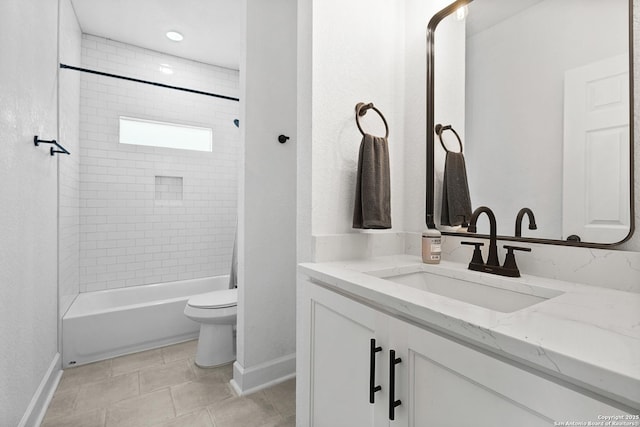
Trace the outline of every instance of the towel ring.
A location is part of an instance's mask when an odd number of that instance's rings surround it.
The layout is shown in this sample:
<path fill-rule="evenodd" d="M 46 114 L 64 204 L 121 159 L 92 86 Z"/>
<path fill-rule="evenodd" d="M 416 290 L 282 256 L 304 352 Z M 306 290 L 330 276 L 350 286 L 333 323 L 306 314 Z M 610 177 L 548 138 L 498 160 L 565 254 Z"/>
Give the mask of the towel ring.
<path fill-rule="evenodd" d="M 366 104 L 362 103 L 358 103 L 355 108 L 356 114 L 356 123 L 362 135 L 366 135 L 362 128 L 359 121 L 359 117 L 364 116 L 367 110 L 372 109 L 380 116 L 385 126 L 386 133 L 384 138 L 388 138 L 389 134 L 389 130 L 387 122 L 384 116 L 372 103 Z"/>
<path fill-rule="evenodd" d="M 446 130 L 450 130 L 454 133 L 457 138 L 459 145 L 459 153 L 463 153 L 463 148 L 461 140 L 457 132 L 453 129 L 451 125 L 448 125 L 444 126 L 440 124 L 436 124 L 435 127 L 435 131 L 439 138 L 441 144 L 443 148 L 446 152 L 452 152 L 445 145 L 442 138 L 442 133 Z"/>

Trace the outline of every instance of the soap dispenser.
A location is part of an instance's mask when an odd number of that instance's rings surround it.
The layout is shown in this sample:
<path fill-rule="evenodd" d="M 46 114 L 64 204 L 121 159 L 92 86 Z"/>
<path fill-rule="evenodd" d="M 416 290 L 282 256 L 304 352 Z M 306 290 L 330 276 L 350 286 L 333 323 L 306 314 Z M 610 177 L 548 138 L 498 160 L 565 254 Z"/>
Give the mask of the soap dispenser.
<path fill-rule="evenodd" d="M 441 232 L 434 228 L 429 228 L 422 233 L 422 259 L 423 263 L 434 264 L 440 263 L 441 257 Z"/>

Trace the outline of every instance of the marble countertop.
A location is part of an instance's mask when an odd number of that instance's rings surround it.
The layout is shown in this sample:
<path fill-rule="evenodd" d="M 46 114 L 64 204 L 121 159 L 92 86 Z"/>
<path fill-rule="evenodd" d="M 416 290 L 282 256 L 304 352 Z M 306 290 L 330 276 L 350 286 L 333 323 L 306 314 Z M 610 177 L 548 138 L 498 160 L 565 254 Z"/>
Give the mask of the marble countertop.
<path fill-rule="evenodd" d="M 300 264 L 299 272 L 338 291 L 395 315 L 444 332 L 463 340 L 563 379 L 640 410 L 640 294 L 526 275 L 519 278 L 508 278 L 468 270 L 465 265 L 444 261 L 437 265 L 423 264 L 418 256 L 398 255 L 361 260 Z M 376 277 L 404 273 L 420 271 L 500 288 L 517 289 L 525 293 L 557 295 L 541 302 L 509 313 L 496 311 Z"/>

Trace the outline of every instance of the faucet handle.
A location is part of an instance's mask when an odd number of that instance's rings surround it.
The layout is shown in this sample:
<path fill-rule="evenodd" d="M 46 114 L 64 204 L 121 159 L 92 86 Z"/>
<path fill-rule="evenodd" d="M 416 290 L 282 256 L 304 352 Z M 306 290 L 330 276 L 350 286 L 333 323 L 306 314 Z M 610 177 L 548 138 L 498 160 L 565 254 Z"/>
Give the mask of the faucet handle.
<path fill-rule="evenodd" d="M 505 259 L 503 267 L 504 270 L 508 270 L 510 274 L 507 275 L 510 277 L 520 277 L 520 273 L 517 266 L 515 258 L 514 251 L 520 251 L 531 252 L 531 248 L 521 247 L 508 245 L 504 245 L 504 248 L 507 249 L 507 253 Z"/>
<path fill-rule="evenodd" d="M 509 245 L 504 245 L 503 247 L 509 252 L 516 251 L 520 251 L 531 252 L 531 248 L 525 247 L 521 247 Z"/>
<path fill-rule="evenodd" d="M 479 265 L 484 265 L 484 262 L 480 248 L 481 246 L 485 246 L 483 242 L 478 242 L 462 241 L 461 244 L 466 245 L 473 246 L 475 247 L 470 265 L 472 264 Z"/>

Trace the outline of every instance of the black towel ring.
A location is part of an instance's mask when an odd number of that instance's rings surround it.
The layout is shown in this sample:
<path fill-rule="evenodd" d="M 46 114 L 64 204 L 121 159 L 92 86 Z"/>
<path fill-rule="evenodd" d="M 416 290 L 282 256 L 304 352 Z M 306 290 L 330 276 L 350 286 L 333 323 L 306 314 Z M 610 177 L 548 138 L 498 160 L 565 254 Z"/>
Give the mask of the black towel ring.
<path fill-rule="evenodd" d="M 362 128 L 359 121 L 359 117 L 364 116 L 369 109 L 373 109 L 381 118 L 385 126 L 386 133 L 384 138 L 388 138 L 389 134 L 389 130 L 387 122 L 383 114 L 371 103 L 366 104 L 362 103 L 358 103 L 355 108 L 356 114 L 356 122 L 359 129 L 362 135 L 366 135 Z"/>
<path fill-rule="evenodd" d="M 461 140 L 457 132 L 453 129 L 451 125 L 448 125 L 444 126 L 440 124 L 436 124 L 435 127 L 435 131 L 439 138 L 441 144 L 443 148 L 446 152 L 451 152 L 445 145 L 442 138 L 442 133 L 446 130 L 451 130 L 455 135 L 456 136 L 459 143 L 459 149 L 460 149 L 459 153 L 463 153 L 463 148 Z"/>

